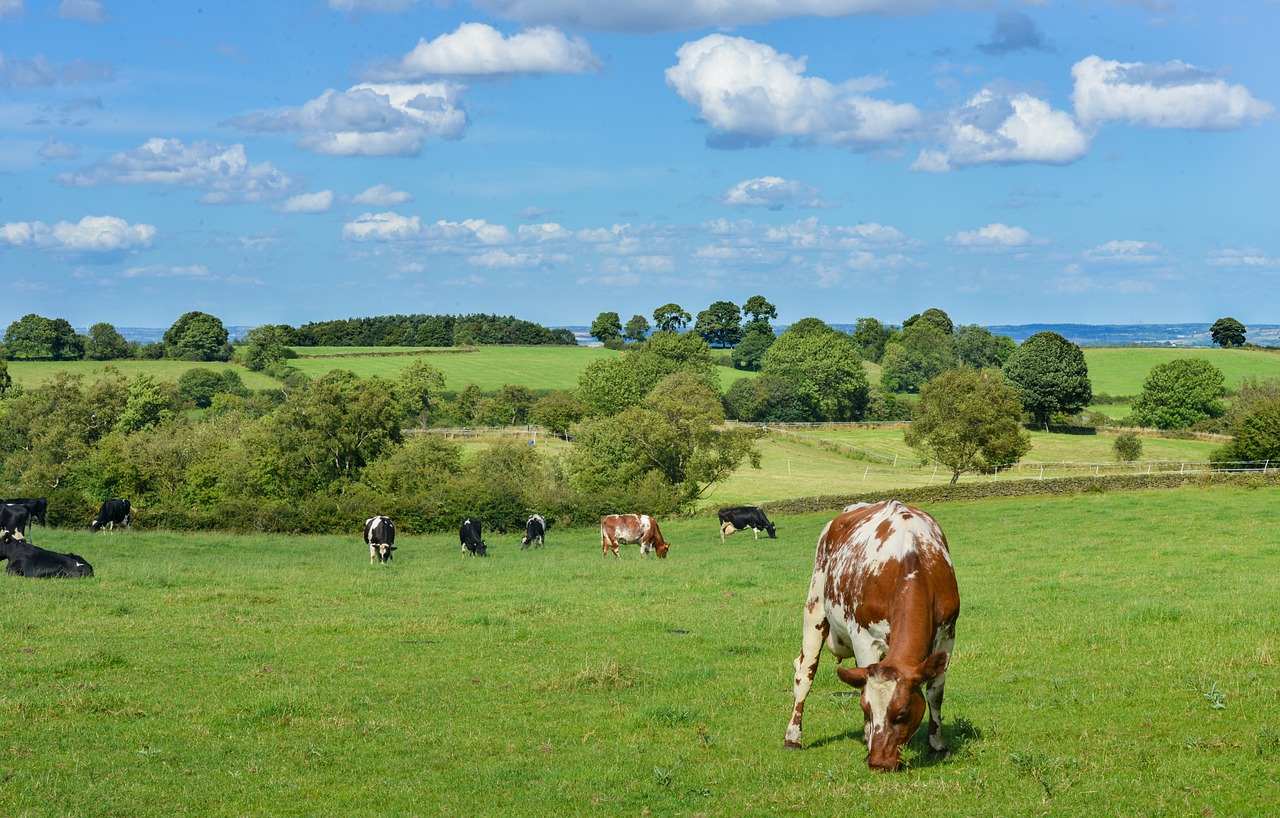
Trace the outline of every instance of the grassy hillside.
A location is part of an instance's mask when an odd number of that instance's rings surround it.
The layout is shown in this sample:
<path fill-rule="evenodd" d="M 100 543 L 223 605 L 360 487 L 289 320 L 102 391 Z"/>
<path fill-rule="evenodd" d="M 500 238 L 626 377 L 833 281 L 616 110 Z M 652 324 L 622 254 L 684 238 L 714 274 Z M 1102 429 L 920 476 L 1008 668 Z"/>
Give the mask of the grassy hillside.
<path fill-rule="evenodd" d="M 1155 347 L 1084 347 L 1083 351 L 1094 393 L 1135 396 L 1139 394 L 1146 377 L 1154 366 L 1180 359 L 1199 358 L 1206 360 L 1223 372 L 1228 389 L 1234 390 L 1241 380 L 1248 377 L 1267 378 L 1280 378 L 1280 353 L 1253 349 L 1228 349 L 1214 348 L 1202 349 Z"/>
<path fill-rule="evenodd" d="M 236 371 L 249 389 L 264 389 L 277 386 L 278 382 L 260 373 L 253 372 L 235 364 L 214 362 L 190 362 L 166 360 L 147 361 L 137 360 L 122 360 L 106 362 L 76 361 L 53 362 L 41 361 L 7 361 L 8 371 L 15 384 L 19 384 L 24 388 L 33 388 L 50 379 L 58 372 L 67 372 L 81 375 L 90 380 L 101 376 L 107 366 L 114 367 L 128 377 L 138 373 L 148 373 L 158 381 L 176 382 L 183 373 L 194 368 L 203 368 L 220 372 L 229 369 Z"/>
<path fill-rule="evenodd" d="M 7 627 L 0 678 L 0 814 L 8 816 L 465 815 L 827 815 L 835 804 L 868 804 L 887 815 L 1095 815 L 1257 815 L 1274 813 L 1275 758 L 1280 751 L 1280 540 L 1268 521 L 1274 498 L 1266 491 L 1184 489 L 944 504 L 931 509 L 948 534 L 963 599 L 955 652 L 948 676 L 944 727 L 953 757 L 928 763 L 921 732 L 905 751 L 906 771 L 888 776 L 867 771 L 858 703 L 824 655 L 805 712 L 804 751 L 781 751 L 813 546 L 829 514 L 779 518 L 779 539 L 755 543 L 744 533 L 721 545 L 713 518 L 663 523 L 672 551 L 667 560 L 601 557 L 595 530 L 552 531 L 543 550 L 520 552 L 516 536 L 492 537 L 489 560 L 460 558 L 455 536 L 403 538 L 392 565 L 372 568 L 359 537 L 294 537 L 38 532 L 48 546 L 85 555 L 98 571 L 92 580 L 40 581 L 0 576 Z M 1224 574 L 1250 576 L 1250 593 L 1219 580 Z"/>

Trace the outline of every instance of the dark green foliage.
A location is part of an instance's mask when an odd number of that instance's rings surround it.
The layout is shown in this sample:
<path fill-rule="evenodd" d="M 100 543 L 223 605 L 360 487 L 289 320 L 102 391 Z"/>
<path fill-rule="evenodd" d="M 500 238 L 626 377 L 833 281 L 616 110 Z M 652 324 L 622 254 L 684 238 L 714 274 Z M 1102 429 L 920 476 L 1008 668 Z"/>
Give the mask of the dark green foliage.
<path fill-rule="evenodd" d="M 681 334 L 659 331 L 654 333 L 641 345 L 622 356 L 594 361 L 585 368 L 579 378 L 579 397 L 595 414 L 613 415 L 630 406 L 638 405 L 663 377 L 678 372 L 692 372 L 715 390 L 717 382 L 710 347 L 694 333 Z"/>
<path fill-rule="evenodd" d="M 1215 343 L 1224 348 L 1237 347 L 1244 345 L 1247 331 L 1245 325 L 1231 317 L 1223 317 L 1214 322 L 1210 330 L 1211 337 Z"/>
<path fill-rule="evenodd" d="M 133 356 L 136 344 L 130 345 L 111 323 L 99 322 L 89 328 L 88 341 L 85 346 L 85 358 L 92 360 L 113 360 L 129 358 Z"/>
<path fill-rule="evenodd" d="M 747 370 L 758 370 L 765 355 L 776 339 L 776 335 L 767 321 L 752 321 L 746 325 L 745 335 L 740 343 L 732 351 L 732 363 L 735 368 Z"/>
<path fill-rule="evenodd" d="M 622 339 L 622 326 L 619 314 L 615 311 L 606 311 L 599 314 L 593 322 L 589 331 L 590 335 L 606 345 L 611 341 Z"/>
<path fill-rule="evenodd" d="M 1236 416 L 1230 427 L 1232 439 L 1214 458 L 1219 460 L 1234 461 L 1257 461 L 1280 460 L 1280 397 L 1269 397 L 1253 401 L 1247 410 Z"/>
<path fill-rule="evenodd" d="M 921 320 L 886 344 L 881 360 L 882 371 L 881 384 L 889 392 L 918 392 L 925 383 L 946 371 L 956 367 L 955 342 L 951 335 L 943 332 L 932 322 Z"/>
<path fill-rule="evenodd" d="M 1221 417 L 1226 409 L 1220 399 L 1226 395 L 1223 373 L 1205 359 L 1190 358 L 1176 360 L 1153 367 L 1144 383 L 1142 391 L 1134 401 L 1130 419 L 1139 425 L 1162 429 L 1185 429 L 1204 419 Z"/>
<path fill-rule="evenodd" d="M 10 357 L 14 359 L 77 360 L 84 354 L 84 337 L 76 334 L 70 324 L 64 319 L 50 319 L 31 313 L 10 324 L 4 337 L 4 342 Z"/>
<path fill-rule="evenodd" d="M 668 303 L 654 310 L 653 316 L 655 328 L 659 331 L 670 332 L 678 332 L 684 329 L 692 319 L 691 315 L 675 303 Z"/>
<path fill-rule="evenodd" d="M 772 422 L 776 423 L 805 422 L 810 419 L 805 402 L 797 393 L 791 381 L 777 376 L 761 375 L 755 378 L 741 378 L 735 381 L 726 392 L 723 400 L 727 418 L 744 422 Z"/>
<path fill-rule="evenodd" d="M 987 372 L 966 368 L 947 371 L 922 387 L 914 420 L 904 434 L 905 442 L 926 457 L 951 469 L 953 484 L 964 471 L 985 471 L 1017 462 L 1031 447 L 1030 435 L 1020 427 L 1022 409 L 1014 392 L 999 379 Z"/>
<path fill-rule="evenodd" d="M 767 325 L 769 321 L 777 318 L 777 311 L 775 306 L 760 295 L 753 295 L 746 301 L 741 310 L 742 314 L 748 319 L 748 323 L 763 323 Z"/>
<path fill-rule="evenodd" d="M 714 302 L 705 310 L 698 313 L 694 329 L 711 347 L 726 348 L 736 346 L 742 337 L 741 312 L 738 306 L 732 302 L 723 300 Z"/>
<path fill-rule="evenodd" d="M 562 436 L 566 435 L 573 425 L 587 415 L 588 407 L 570 393 L 562 391 L 555 391 L 535 401 L 530 410 L 530 422 L 543 426 L 555 434 Z"/>
<path fill-rule="evenodd" d="M 212 403 L 215 396 L 219 394 L 228 394 L 247 398 L 249 392 L 239 374 L 233 369 L 227 369 L 221 372 L 203 368 L 194 368 L 186 371 L 178 378 L 177 385 L 178 395 L 182 401 L 196 408 L 208 408 Z"/>
<path fill-rule="evenodd" d="M 182 315 L 164 334 L 163 339 L 167 356 L 181 360 L 202 361 L 224 361 L 230 358 L 232 351 L 228 343 L 228 332 L 219 318 L 203 312 L 192 311 Z"/>
<path fill-rule="evenodd" d="M 1032 414 L 1038 424 L 1046 426 L 1054 413 L 1073 414 L 1090 404 L 1092 388 L 1082 350 L 1059 334 L 1052 332 L 1041 332 L 1027 338 L 1007 359 L 1003 368 L 1004 378 L 1016 392 L 1025 410 Z"/>
<path fill-rule="evenodd" d="M 1119 434 L 1114 442 L 1113 449 L 1117 460 L 1123 462 L 1135 462 L 1141 457 L 1142 449 L 1142 440 L 1132 431 Z"/>
<path fill-rule="evenodd" d="M 903 332 L 905 332 L 918 324 L 933 326 L 945 335 L 952 335 L 954 331 L 954 324 L 945 311 L 937 308 L 929 308 L 922 313 L 914 315 L 904 321 L 902 327 Z"/>
<path fill-rule="evenodd" d="M 845 421 L 863 419 L 868 399 L 868 380 L 856 347 L 849 335 L 837 332 L 816 319 L 807 319 L 787 329 L 772 345 L 762 360 L 761 373 L 790 381 L 796 395 L 804 403 L 809 420 Z"/>
<path fill-rule="evenodd" d="M 4 398 L 8 393 L 12 386 L 12 379 L 9 374 L 7 361 L 0 357 L 0 399 Z"/>
<path fill-rule="evenodd" d="M 253 328 L 245 333 L 245 340 L 248 344 L 241 354 L 244 366 L 251 371 L 262 371 L 268 366 L 298 357 L 290 345 L 297 342 L 297 332 L 287 325 L 272 325 L 268 324 Z"/>
<path fill-rule="evenodd" d="M 1009 336 L 998 336 L 986 329 L 977 325 L 963 325 L 955 329 L 955 352 L 960 364 L 978 369 L 1002 367 L 1004 363 L 1017 348 L 1017 344 Z"/>
<path fill-rule="evenodd" d="M 895 331 L 892 327 L 887 327 L 875 318 L 865 317 L 857 319 L 852 335 L 855 342 L 859 347 L 864 358 L 869 361 L 879 363 L 884 352 L 886 343 L 894 337 Z"/>
<path fill-rule="evenodd" d="M 634 343 L 644 341 L 648 334 L 651 328 L 648 320 L 641 315 L 632 315 L 623 329 L 623 336 L 626 340 Z"/>
<path fill-rule="evenodd" d="M 414 314 L 356 318 L 304 324 L 297 328 L 293 346 L 377 346 L 396 345 L 434 347 L 446 347 L 466 345 L 513 345 L 576 344 L 576 339 L 570 330 L 550 330 L 541 325 L 509 316 L 475 314 L 458 316 Z"/>

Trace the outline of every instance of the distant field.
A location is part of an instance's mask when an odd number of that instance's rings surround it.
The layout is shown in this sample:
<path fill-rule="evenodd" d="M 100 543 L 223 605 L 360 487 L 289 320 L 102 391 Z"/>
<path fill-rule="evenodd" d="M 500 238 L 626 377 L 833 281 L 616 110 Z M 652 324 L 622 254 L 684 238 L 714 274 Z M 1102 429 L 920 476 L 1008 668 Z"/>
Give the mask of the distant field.
<path fill-rule="evenodd" d="M 1280 352 L 1243 349 L 1143 347 L 1084 347 L 1083 351 L 1094 393 L 1135 396 L 1140 393 L 1144 382 L 1153 366 L 1181 359 L 1198 358 L 1206 360 L 1223 372 L 1227 389 L 1234 390 L 1242 379 L 1249 377 L 1266 378 L 1280 378 Z"/>
<path fill-rule="evenodd" d="M 58 362 L 36 361 L 8 361 L 8 371 L 14 382 L 27 389 L 33 388 L 50 379 L 59 371 L 82 375 L 89 380 L 102 376 L 105 367 L 113 366 L 129 378 L 138 373 L 145 373 L 162 382 L 176 382 L 182 374 L 191 369 L 207 369 L 220 372 L 230 369 L 236 371 L 249 389 L 266 389 L 278 385 L 277 381 L 259 373 L 253 372 L 235 364 L 215 362 L 192 362 L 165 360 L 144 361 L 139 360 L 106 361 L 74 361 Z"/>

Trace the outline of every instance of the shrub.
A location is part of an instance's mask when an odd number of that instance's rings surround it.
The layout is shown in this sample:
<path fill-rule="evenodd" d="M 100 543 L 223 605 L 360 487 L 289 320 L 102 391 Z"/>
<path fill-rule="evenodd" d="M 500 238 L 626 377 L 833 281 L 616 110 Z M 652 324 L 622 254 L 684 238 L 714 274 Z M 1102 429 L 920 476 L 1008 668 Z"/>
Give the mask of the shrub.
<path fill-rule="evenodd" d="M 1140 458 L 1142 451 L 1142 442 L 1135 432 L 1124 432 L 1117 436 L 1113 445 L 1113 450 L 1117 460 L 1123 462 L 1134 462 Z"/>

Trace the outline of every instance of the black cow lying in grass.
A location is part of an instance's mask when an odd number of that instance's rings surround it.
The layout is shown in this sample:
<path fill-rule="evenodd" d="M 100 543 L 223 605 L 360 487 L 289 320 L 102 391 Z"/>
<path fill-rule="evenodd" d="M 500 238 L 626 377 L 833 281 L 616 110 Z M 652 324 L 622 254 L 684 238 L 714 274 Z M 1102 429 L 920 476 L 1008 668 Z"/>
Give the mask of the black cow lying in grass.
<path fill-rule="evenodd" d="M 64 577 L 73 578 L 93 576 L 93 569 L 84 558 L 74 554 L 60 554 L 27 543 L 20 536 L 16 536 L 4 531 L 0 536 L 0 559 L 8 559 L 7 573 L 32 578 Z"/>

